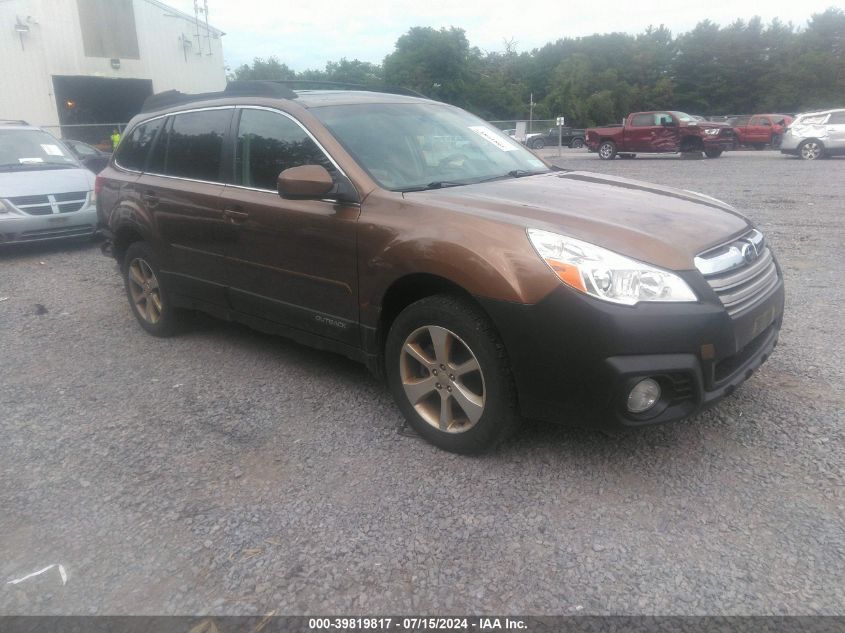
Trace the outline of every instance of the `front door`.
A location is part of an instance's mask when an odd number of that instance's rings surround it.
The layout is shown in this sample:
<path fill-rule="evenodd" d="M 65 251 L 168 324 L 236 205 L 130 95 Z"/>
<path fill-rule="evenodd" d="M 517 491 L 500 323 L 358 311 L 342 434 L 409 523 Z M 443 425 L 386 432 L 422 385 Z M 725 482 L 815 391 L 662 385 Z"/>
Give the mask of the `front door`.
<path fill-rule="evenodd" d="M 235 140 L 235 183 L 226 187 L 223 196 L 224 215 L 236 231 L 236 239 L 227 250 L 231 304 L 240 312 L 353 345 L 359 346 L 356 234 L 360 205 L 326 200 L 285 200 L 277 192 L 277 176 L 284 169 L 301 165 L 320 164 L 336 175 L 339 169 L 298 122 L 287 114 L 271 109 L 245 107 L 239 110 Z"/>
<path fill-rule="evenodd" d="M 845 151 L 845 111 L 839 111 L 831 114 L 826 125 L 828 134 L 828 141 L 826 145 L 828 149 L 838 153 Z"/>

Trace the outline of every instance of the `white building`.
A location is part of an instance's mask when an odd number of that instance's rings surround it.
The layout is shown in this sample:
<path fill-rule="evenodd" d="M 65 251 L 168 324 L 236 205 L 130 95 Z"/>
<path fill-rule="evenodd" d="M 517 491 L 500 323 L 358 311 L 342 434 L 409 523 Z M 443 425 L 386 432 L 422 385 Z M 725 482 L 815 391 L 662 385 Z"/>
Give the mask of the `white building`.
<path fill-rule="evenodd" d="M 0 119 L 23 119 L 41 126 L 125 122 L 139 111 L 144 99 L 152 93 L 173 89 L 188 92 L 208 92 L 222 90 L 226 83 L 222 46 L 223 32 L 207 25 L 207 1 L 198 0 L 198 19 L 155 0 L 0 0 Z"/>

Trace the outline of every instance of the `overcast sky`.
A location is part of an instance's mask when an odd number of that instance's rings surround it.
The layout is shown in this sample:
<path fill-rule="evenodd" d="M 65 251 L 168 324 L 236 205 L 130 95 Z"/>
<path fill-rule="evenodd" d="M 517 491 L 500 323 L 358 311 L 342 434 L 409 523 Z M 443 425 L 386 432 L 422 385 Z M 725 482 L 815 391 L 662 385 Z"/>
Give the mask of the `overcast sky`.
<path fill-rule="evenodd" d="M 487 51 L 503 51 L 505 40 L 514 40 L 518 51 L 529 50 L 562 37 L 619 31 L 637 33 L 652 25 L 666 24 L 675 34 L 690 29 L 706 18 L 722 25 L 758 14 L 767 22 L 776 17 L 803 26 L 812 13 L 820 12 L 831 6 L 841 6 L 843 0 L 770 0 L 764 3 L 723 0 L 667 2 L 663 0 L 605 0 L 600 3 L 590 0 L 513 0 L 507 1 L 447 0 L 325 0 L 318 2 L 295 0 L 208 0 L 210 23 L 228 33 L 223 40 L 227 66 L 234 67 L 258 57 L 276 56 L 295 70 L 324 67 L 325 63 L 345 57 L 378 63 L 392 50 L 396 40 L 412 26 L 459 27 L 465 30 L 471 44 Z M 164 0 L 175 7 L 193 15 L 193 0 Z"/>

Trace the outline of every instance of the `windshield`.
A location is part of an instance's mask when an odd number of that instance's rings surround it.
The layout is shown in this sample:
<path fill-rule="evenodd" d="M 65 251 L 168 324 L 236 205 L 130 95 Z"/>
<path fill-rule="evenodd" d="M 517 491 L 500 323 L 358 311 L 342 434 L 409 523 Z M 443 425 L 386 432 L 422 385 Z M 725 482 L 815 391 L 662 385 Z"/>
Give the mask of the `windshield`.
<path fill-rule="evenodd" d="M 318 107 L 311 110 L 327 127 L 363 168 L 384 188 L 401 191 L 468 184 L 492 179 L 536 174 L 549 171 L 545 164 L 516 141 L 479 119 L 461 110 L 447 105 L 423 103 L 370 104 Z"/>
<path fill-rule="evenodd" d="M 77 162 L 62 144 L 49 134 L 40 130 L 28 129 L 2 129 L 0 133 L 0 169 L 36 169 L 66 167 L 77 168 Z"/>

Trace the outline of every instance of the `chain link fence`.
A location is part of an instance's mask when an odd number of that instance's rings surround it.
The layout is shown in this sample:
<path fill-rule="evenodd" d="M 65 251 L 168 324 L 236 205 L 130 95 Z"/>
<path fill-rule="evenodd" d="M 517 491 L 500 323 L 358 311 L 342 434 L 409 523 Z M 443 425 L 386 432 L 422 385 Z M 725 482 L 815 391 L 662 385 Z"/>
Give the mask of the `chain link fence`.
<path fill-rule="evenodd" d="M 112 135 L 116 132 L 121 136 L 126 128 L 127 123 L 103 123 L 101 124 L 87 124 L 49 125 L 40 127 L 62 140 L 75 140 L 84 142 L 106 152 L 111 152 L 113 148 Z"/>

